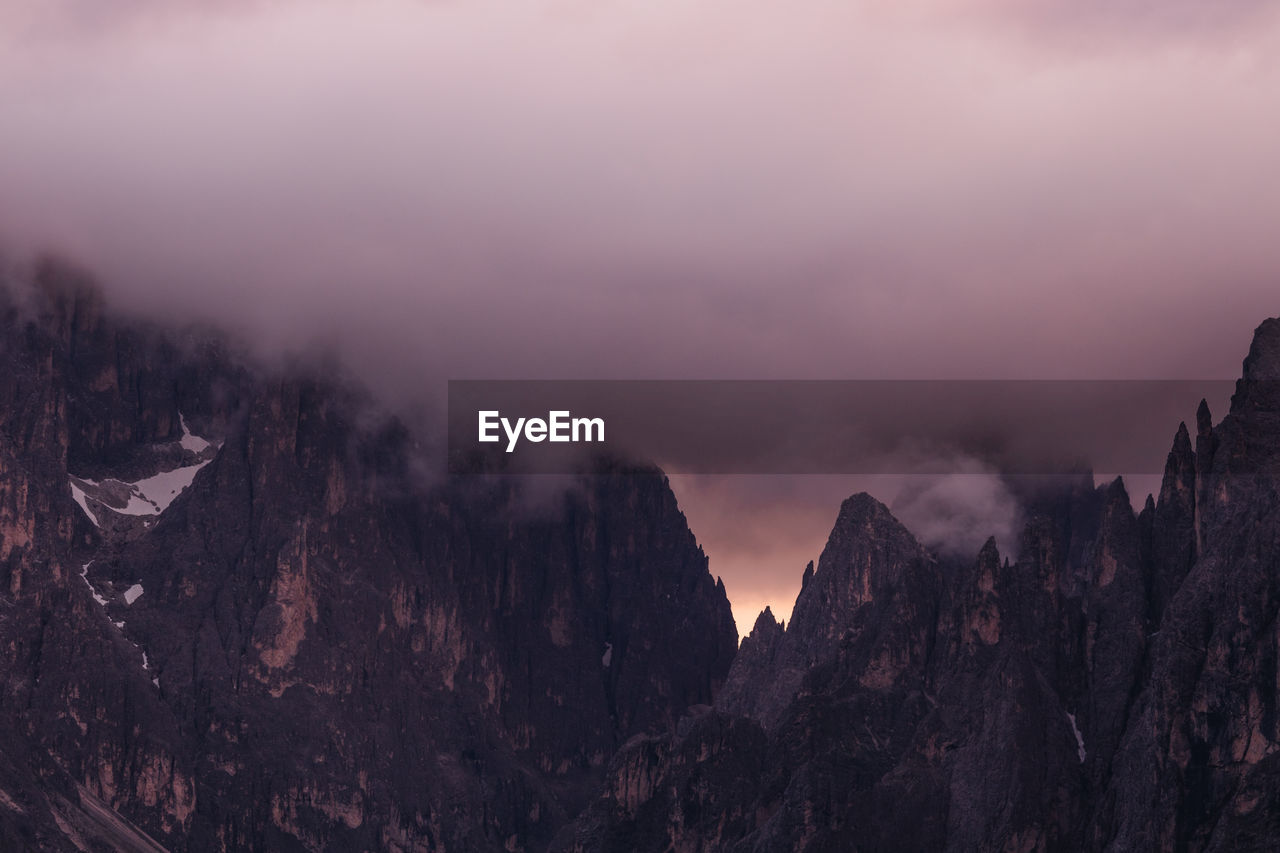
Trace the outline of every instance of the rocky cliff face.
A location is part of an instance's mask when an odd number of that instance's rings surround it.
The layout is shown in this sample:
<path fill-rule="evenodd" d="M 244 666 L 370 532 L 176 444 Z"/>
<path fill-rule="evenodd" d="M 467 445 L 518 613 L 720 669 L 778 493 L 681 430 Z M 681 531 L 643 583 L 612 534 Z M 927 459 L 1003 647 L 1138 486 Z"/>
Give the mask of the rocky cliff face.
<path fill-rule="evenodd" d="M 783 629 L 766 610 L 746 638 L 714 709 L 698 709 L 668 735 L 637 739 L 612 759 L 606 791 L 556 842 L 564 850 L 1019 850 L 1273 850 L 1280 846 L 1280 490 L 1280 319 L 1259 327 L 1228 415 L 1215 427 L 1205 405 L 1197 412 L 1195 442 L 1184 425 L 1177 431 L 1158 499 L 1136 516 L 1120 480 L 1094 490 L 1090 478 L 1069 479 L 1025 493 L 1027 524 L 1014 561 L 1000 555 L 990 540 L 971 564 L 954 573 L 939 566 L 880 504 L 862 494 L 845 502 L 816 571 L 807 569 L 791 622 Z"/>
<path fill-rule="evenodd" d="M 554 499 L 532 508 L 517 486 L 500 478 L 429 482 L 417 474 L 414 440 L 392 420 L 370 423 L 367 401 L 317 371 L 251 371 L 214 334 L 173 335 L 108 316 L 97 293 L 68 272 L 49 267 L 34 288 L 0 295 L 0 683 L 0 846 L 5 849 L 538 850 L 598 791 L 611 755 L 630 737 L 670 728 L 690 707 L 708 704 L 727 674 L 737 641 L 727 601 L 659 471 L 604 466 Z"/>
<path fill-rule="evenodd" d="M 0 850 L 91 850 L 1097 850 L 1276 850 L 1280 831 L 1280 320 L 1259 327 L 1229 412 L 1216 426 L 1206 407 L 1176 433 L 1159 496 L 1136 515 L 1121 481 L 1095 488 L 1089 475 L 1018 487 L 1027 524 L 1013 555 L 988 542 L 970 561 L 938 561 L 876 500 L 861 494 L 844 502 L 818 566 L 808 566 L 789 625 L 763 612 L 739 651 L 727 601 L 658 470 L 605 463 L 552 499 L 534 504 L 510 478 L 424 479 L 412 435 L 323 369 L 253 369 L 215 333 L 169 333 L 111 316 L 77 276 L 50 266 L 34 286 L 0 295 Z"/>

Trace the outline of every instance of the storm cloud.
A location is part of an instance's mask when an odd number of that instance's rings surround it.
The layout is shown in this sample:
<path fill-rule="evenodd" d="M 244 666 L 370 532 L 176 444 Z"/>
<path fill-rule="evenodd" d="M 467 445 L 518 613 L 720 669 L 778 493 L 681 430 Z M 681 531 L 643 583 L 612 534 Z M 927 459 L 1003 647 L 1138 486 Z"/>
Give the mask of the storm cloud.
<path fill-rule="evenodd" d="M 7 4 L 0 12 L 0 247 L 19 264 L 44 250 L 63 254 L 98 274 L 117 305 L 157 316 L 211 320 L 238 328 L 268 351 L 332 341 L 358 373 L 389 399 L 433 395 L 446 378 L 1234 378 L 1256 323 L 1275 312 L 1280 266 L 1273 233 L 1280 212 L 1280 30 L 1270 4 L 1179 2 L 795 2 L 415 2 L 239 2 L 210 5 L 118 0 L 101 3 Z"/>

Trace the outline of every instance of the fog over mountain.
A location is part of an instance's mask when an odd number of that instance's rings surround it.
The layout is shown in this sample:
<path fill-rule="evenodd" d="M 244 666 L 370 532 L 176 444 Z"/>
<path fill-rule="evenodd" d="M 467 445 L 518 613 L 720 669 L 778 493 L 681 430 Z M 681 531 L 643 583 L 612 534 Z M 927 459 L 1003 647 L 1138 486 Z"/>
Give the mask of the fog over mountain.
<path fill-rule="evenodd" d="M 735 851 L 1273 851 L 1280 848 L 1280 272 L 1280 8 L 1260 0 L 527 0 L 52 0 L 0 4 L 0 851 Z M 443 432 L 447 380 L 496 379 L 1173 379 L 1207 384 L 1134 438 L 1136 383 L 1031 383 L 1040 399 L 950 382 L 887 395 L 774 397 L 759 445 L 738 425 L 765 396 L 698 394 L 721 454 L 676 441 L 640 458 L 590 457 L 589 474 L 449 476 Z M 742 460 L 837 458 L 851 446 L 894 464 L 765 476 Z M 637 420 L 689 429 L 660 404 Z M 778 413 L 821 429 L 775 436 Z M 1123 452 L 1080 459 L 1094 436 Z"/>
<path fill-rule="evenodd" d="M 1274 223 L 1280 219 L 1280 116 L 1280 28 L 1268 4 L 1001 2 L 726 3 L 437 2 L 168 4 L 123 0 L 96 4 L 8 4 L 0 13 L 0 247 L 19 269 L 39 252 L 56 251 L 95 273 L 116 305 L 167 319 L 207 319 L 241 330 L 267 353 L 331 344 L 394 407 L 438 400 L 446 377 L 1233 377 L 1251 328 L 1274 311 Z M 712 557 L 732 544 L 708 540 Z"/>
<path fill-rule="evenodd" d="M 156 310 L 215 315 L 290 340 L 325 332 L 407 389 L 427 375 L 1018 375 L 1231 376 L 1275 273 L 1270 229 L 1279 205 L 1272 103 L 1280 88 L 1275 22 L 1252 5 L 1241 26 L 1186 29 L 1200 3 L 1131 4 L 1108 38 L 1089 38 L 1085 10 L 1075 39 L 1063 42 L 1061 18 L 1082 4 L 1041 3 L 1039 17 L 996 3 L 727 4 L 440 3 L 240 3 L 214 11 L 139 2 L 108 4 L 93 25 L 49 11 L 6 10 L 0 94 L 6 106 L 2 228 L 15 252 L 59 249 L 102 275 L 122 300 Z M 1202 299 L 1225 287 L 1234 298 L 1207 317 Z"/>

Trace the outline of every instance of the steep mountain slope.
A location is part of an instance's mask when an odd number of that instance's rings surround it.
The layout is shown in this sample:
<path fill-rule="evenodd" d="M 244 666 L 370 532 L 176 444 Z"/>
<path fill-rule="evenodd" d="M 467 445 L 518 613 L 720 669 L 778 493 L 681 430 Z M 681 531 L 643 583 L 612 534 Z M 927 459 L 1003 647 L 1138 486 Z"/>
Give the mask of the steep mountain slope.
<path fill-rule="evenodd" d="M 1018 486 L 1026 521 L 1016 555 L 1002 556 L 992 540 L 969 562 L 939 562 L 877 500 L 858 494 L 843 504 L 820 560 L 806 569 L 790 625 L 763 612 L 739 650 L 726 599 L 658 470 L 609 463 L 538 505 L 510 478 L 425 478 L 412 435 L 324 369 L 253 369 L 215 333 L 172 333 L 107 315 L 97 293 L 68 271 L 49 266 L 34 285 L 0 295 L 0 848 L 64 850 L 1098 850 L 1276 850 L 1280 834 L 1280 320 L 1259 326 L 1228 414 L 1215 426 L 1206 407 L 1175 435 L 1159 496 L 1136 515 L 1120 480 L 1095 489 L 1088 474 Z"/>
<path fill-rule="evenodd" d="M 723 586 L 715 581 L 663 477 L 655 469 L 603 467 L 545 506 L 531 508 L 516 485 L 498 478 L 431 482 L 420 476 L 413 439 L 393 421 L 370 422 L 368 402 L 320 372 L 250 370 L 214 335 L 171 335 L 105 315 L 99 295 L 65 270 L 49 267 L 33 289 L 0 294 L 0 639 L 6 651 L 0 674 L 0 840 L 17 849 L 541 849 L 597 788 L 614 749 L 634 734 L 669 727 L 692 705 L 709 703 L 729 668 L 737 640 Z"/>
<path fill-rule="evenodd" d="M 791 623 L 783 629 L 766 610 L 745 639 L 715 709 L 697 709 L 669 734 L 634 739 L 613 759 L 605 792 L 556 842 L 565 850 L 1022 850 L 1275 850 L 1280 843 L 1280 668 L 1280 321 L 1270 319 L 1258 329 L 1228 414 L 1216 428 L 1202 403 L 1194 447 L 1185 425 L 1177 431 L 1159 497 L 1136 516 L 1120 480 L 1094 490 L 1090 478 L 1072 478 L 1026 490 L 1028 520 L 1014 563 L 1002 558 L 991 540 L 964 570 L 945 571 L 880 504 L 863 494 L 845 502 L 816 570 L 807 569 Z"/>

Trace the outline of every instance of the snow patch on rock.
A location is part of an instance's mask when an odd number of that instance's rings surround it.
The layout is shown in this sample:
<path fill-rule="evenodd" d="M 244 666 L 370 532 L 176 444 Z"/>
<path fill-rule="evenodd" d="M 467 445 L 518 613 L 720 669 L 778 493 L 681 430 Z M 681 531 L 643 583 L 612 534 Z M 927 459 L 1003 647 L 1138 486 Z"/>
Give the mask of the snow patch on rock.
<path fill-rule="evenodd" d="M 91 560 L 82 567 L 81 577 L 89 588 L 94 599 L 98 604 L 105 607 L 108 603 L 106 599 L 99 594 L 96 589 L 88 578 L 87 573 L 93 561 Z"/>
<path fill-rule="evenodd" d="M 101 526 L 99 520 L 89 507 L 86 500 L 86 494 L 83 488 L 79 485 L 73 476 L 69 481 L 73 498 L 96 528 Z"/>
<path fill-rule="evenodd" d="M 159 516 L 183 492 L 189 488 L 198 472 L 212 460 L 208 459 L 195 464 L 183 466 L 132 482 L 109 478 L 99 481 L 94 481 L 72 475 L 69 480 L 73 497 L 95 526 L 102 527 L 100 515 L 105 509 L 120 515 L 140 517 Z M 90 508 L 90 499 L 97 512 Z M 150 526 L 148 521 L 143 526 Z"/>
<path fill-rule="evenodd" d="M 193 434 L 188 427 L 185 421 L 185 417 L 180 414 L 180 423 L 184 434 L 180 440 L 180 445 L 185 449 L 199 454 L 211 446 L 210 442 L 203 438 Z"/>
<path fill-rule="evenodd" d="M 131 487 L 129 504 L 118 512 L 131 515 L 157 515 L 167 509 L 174 499 L 190 486 L 199 470 L 209 463 L 205 461 L 194 465 L 182 467 L 131 483 L 124 484 Z"/>
<path fill-rule="evenodd" d="M 1074 714 L 1068 713 L 1067 717 L 1070 723 L 1072 731 L 1076 740 L 1078 756 L 1080 763 L 1084 763 L 1087 755 L 1082 734 L 1077 725 L 1076 719 Z"/>

